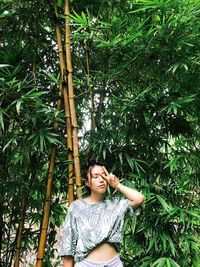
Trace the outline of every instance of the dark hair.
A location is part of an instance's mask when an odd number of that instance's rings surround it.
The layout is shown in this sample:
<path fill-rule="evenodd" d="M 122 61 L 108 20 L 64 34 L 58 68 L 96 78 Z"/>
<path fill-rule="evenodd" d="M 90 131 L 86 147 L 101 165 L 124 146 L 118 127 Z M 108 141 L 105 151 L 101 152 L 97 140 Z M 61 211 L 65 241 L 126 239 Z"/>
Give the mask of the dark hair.
<path fill-rule="evenodd" d="M 94 159 L 92 159 L 88 161 L 86 169 L 87 169 L 87 173 L 90 167 L 94 167 L 95 165 L 102 166 L 104 165 L 100 162 Z"/>

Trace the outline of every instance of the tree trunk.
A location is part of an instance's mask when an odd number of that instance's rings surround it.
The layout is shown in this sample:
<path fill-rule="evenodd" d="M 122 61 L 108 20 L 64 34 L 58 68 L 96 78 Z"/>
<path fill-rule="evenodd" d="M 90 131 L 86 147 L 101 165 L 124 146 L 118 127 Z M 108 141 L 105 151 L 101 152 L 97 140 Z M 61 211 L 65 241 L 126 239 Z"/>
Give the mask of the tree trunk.
<path fill-rule="evenodd" d="M 80 160 L 79 158 L 78 141 L 78 129 L 76 113 L 75 107 L 74 94 L 73 86 L 72 71 L 71 51 L 70 48 L 70 29 L 69 8 L 69 2 L 70 1 L 66 0 L 65 3 L 66 26 L 66 55 L 67 67 L 68 77 L 67 75 L 68 81 L 68 86 L 69 102 L 71 118 L 73 133 L 73 145 L 74 163 L 75 169 L 76 183 L 77 197 L 79 198 L 82 196 L 81 181 Z"/>

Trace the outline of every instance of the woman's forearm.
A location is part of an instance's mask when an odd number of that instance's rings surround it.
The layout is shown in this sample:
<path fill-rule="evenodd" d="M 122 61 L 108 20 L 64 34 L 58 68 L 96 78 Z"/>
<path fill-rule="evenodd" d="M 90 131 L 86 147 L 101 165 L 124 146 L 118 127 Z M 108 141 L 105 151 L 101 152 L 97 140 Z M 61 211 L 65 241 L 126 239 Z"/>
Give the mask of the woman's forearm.
<path fill-rule="evenodd" d="M 122 183 L 118 183 L 116 187 L 115 188 L 127 197 L 132 203 L 132 207 L 135 208 L 136 208 L 142 204 L 145 200 L 145 199 L 144 195 L 136 190 L 133 189 L 121 184 Z"/>
<path fill-rule="evenodd" d="M 63 260 L 63 267 L 74 267 L 74 258 L 71 256 L 65 256 Z"/>

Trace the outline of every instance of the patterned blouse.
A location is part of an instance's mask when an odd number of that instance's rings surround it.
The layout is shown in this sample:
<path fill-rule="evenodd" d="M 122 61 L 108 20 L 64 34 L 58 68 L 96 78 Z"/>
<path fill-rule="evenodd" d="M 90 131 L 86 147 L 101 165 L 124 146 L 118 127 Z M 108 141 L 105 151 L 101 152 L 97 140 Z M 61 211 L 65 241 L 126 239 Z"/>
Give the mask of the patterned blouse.
<path fill-rule="evenodd" d="M 76 262 L 82 261 L 92 250 L 100 244 L 104 242 L 109 242 L 115 245 L 115 246 L 118 251 L 122 242 L 123 236 L 123 227 L 124 219 L 125 215 L 133 216 L 134 215 L 138 215 L 136 211 L 131 207 L 131 202 L 127 199 L 113 198 L 115 199 L 106 199 L 101 202 L 93 203 L 88 203 L 83 199 L 75 200 L 70 206 L 64 224 L 62 239 L 61 243 L 60 256 L 73 256 Z"/>

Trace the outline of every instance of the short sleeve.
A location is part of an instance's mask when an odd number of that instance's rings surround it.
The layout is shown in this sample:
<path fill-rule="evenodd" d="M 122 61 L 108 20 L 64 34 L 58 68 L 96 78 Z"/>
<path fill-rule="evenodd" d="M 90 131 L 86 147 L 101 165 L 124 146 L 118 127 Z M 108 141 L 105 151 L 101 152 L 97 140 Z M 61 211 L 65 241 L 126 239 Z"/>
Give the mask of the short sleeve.
<path fill-rule="evenodd" d="M 122 213 L 124 213 L 126 217 L 131 217 L 139 215 L 140 213 L 139 209 L 136 209 L 131 206 L 131 201 L 128 199 L 120 199 L 119 204 L 120 210 L 121 208 Z"/>
<path fill-rule="evenodd" d="M 73 203 L 72 203 L 69 208 L 68 213 L 65 219 L 64 224 L 62 236 L 61 241 L 60 252 L 60 256 L 74 256 L 76 252 L 77 235 L 77 231 L 76 222 L 73 212 Z"/>

